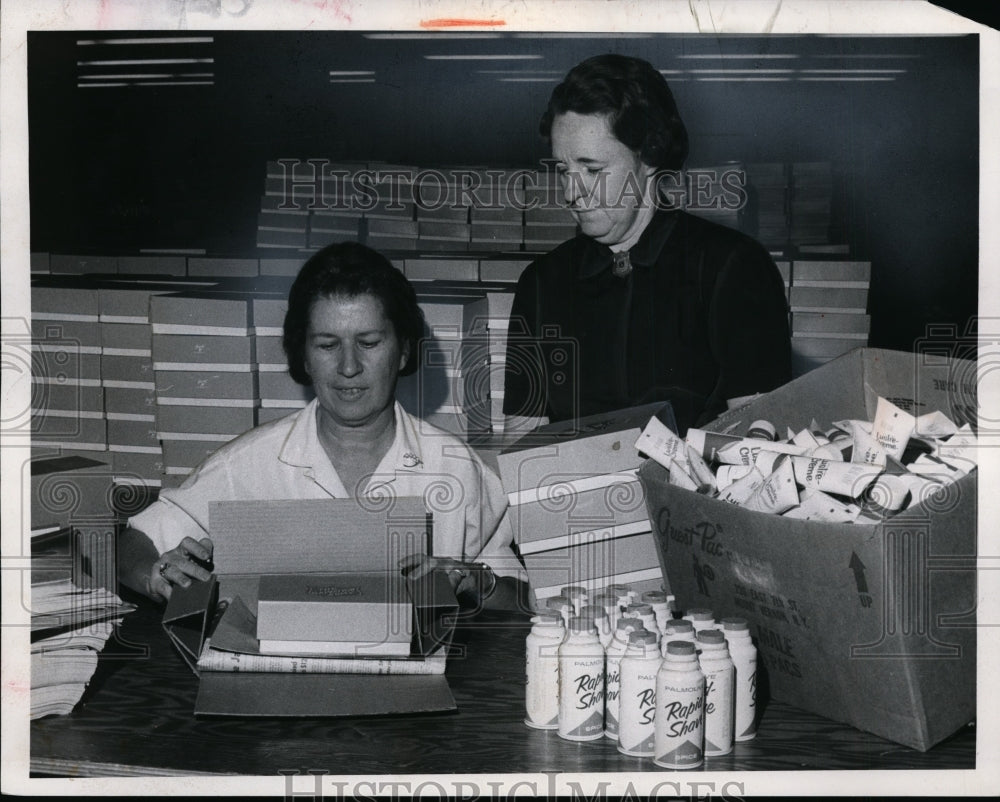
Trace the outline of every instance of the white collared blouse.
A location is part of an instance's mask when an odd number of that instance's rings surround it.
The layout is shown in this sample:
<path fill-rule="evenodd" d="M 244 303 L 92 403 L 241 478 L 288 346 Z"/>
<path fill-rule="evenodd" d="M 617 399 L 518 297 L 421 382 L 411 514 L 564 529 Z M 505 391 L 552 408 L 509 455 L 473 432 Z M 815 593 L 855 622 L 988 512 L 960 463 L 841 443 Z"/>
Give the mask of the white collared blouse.
<path fill-rule="evenodd" d="M 223 500 L 346 498 L 350 496 L 318 439 L 316 399 L 301 411 L 252 429 L 226 444 L 193 470 L 180 487 L 162 490 L 157 501 L 130 519 L 130 525 L 146 534 L 161 554 L 177 546 L 186 535 L 197 540 L 209 535 L 209 502 Z M 396 402 L 394 441 L 364 488 L 363 495 L 374 498 L 383 494 L 422 497 L 433 516 L 434 555 L 487 562 L 497 575 L 524 578 L 523 570 L 511 550 L 512 528 L 506 516 L 507 500 L 499 479 L 462 440 L 409 414 Z"/>

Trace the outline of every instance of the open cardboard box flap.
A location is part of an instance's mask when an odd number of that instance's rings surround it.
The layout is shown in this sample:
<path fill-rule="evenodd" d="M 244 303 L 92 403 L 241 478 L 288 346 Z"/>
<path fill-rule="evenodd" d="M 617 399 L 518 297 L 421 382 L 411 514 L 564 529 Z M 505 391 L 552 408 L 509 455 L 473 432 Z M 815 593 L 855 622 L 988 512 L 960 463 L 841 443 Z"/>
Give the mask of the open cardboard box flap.
<path fill-rule="evenodd" d="M 218 573 L 187 588 L 175 587 L 163 616 L 163 627 L 187 663 L 200 677 L 195 713 L 209 715 L 265 716 L 335 716 L 425 712 L 455 709 L 455 704 L 444 675 L 377 675 L 262 673 L 198 671 L 196 663 L 206 642 L 231 609 L 245 611 L 244 620 L 255 620 L 259 576 L 264 573 L 343 573 L 399 570 L 400 561 L 410 555 L 430 551 L 430 518 L 420 498 L 395 498 L 387 505 L 350 499 L 214 502 L 210 509 L 210 530 Z M 449 645 L 459 605 L 445 576 L 434 570 L 418 580 L 406 581 L 414 609 L 415 654 L 426 656 Z M 241 637 L 250 649 L 256 642 L 243 631 L 229 631 L 230 642 Z"/>

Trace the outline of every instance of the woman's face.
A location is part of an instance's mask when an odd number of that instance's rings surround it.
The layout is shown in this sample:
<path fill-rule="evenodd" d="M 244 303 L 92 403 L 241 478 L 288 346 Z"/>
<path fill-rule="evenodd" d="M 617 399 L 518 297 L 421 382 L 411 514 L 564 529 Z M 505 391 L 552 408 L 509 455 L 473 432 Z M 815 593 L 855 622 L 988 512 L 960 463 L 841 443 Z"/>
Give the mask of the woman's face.
<path fill-rule="evenodd" d="M 311 308 L 305 347 L 305 367 L 312 381 L 320 406 L 331 422 L 342 426 L 357 427 L 372 423 L 382 414 L 391 414 L 397 378 L 408 357 L 408 349 L 397 337 L 394 326 L 385 315 L 381 301 L 372 295 L 365 294 L 357 296 L 336 295 L 318 298 Z"/>
<path fill-rule="evenodd" d="M 565 199 L 583 233 L 609 246 L 626 241 L 643 223 L 638 218 L 638 209 L 643 202 L 650 178 L 656 170 L 642 162 L 638 155 L 619 140 L 612 131 L 606 115 L 566 112 L 555 117 L 551 129 L 552 152 L 561 178 Z"/>

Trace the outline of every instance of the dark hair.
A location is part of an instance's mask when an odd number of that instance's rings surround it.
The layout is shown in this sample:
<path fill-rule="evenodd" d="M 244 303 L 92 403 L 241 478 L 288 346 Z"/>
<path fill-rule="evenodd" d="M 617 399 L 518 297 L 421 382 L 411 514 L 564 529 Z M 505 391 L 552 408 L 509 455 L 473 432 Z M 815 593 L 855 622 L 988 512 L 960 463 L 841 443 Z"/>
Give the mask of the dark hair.
<path fill-rule="evenodd" d="M 573 68 L 553 91 L 539 127 L 542 136 L 550 142 L 552 124 L 555 116 L 568 112 L 608 115 L 612 132 L 625 145 L 638 154 L 645 164 L 658 169 L 681 170 L 688 153 L 688 136 L 669 86 L 661 74 L 645 60 L 614 54 L 590 57 Z"/>
<path fill-rule="evenodd" d="M 348 296 L 371 295 L 381 302 L 384 311 L 402 345 L 409 348 L 409 356 L 400 374 L 407 375 L 416 372 L 419 362 L 419 344 L 424 332 L 424 319 L 412 286 L 400 270 L 379 253 L 356 242 L 329 244 L 309 258 L 300 270 L 290 289 L 283 329 L 283 345 L 291 377 L 299 384 L 311 385 L 312 381 L 304 366 L 306 336 L 312 307 L 318 299 L 342 295 Z"/>

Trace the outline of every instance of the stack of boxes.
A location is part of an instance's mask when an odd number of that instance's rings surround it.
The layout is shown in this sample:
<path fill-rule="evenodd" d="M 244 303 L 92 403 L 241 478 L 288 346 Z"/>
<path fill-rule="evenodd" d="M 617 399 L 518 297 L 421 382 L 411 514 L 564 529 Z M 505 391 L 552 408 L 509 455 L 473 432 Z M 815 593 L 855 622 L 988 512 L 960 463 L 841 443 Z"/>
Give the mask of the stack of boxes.
<path fill-rule="evenodd" d="M 464 353 L 465 370 L 463 376 L 465 397 L 489 402 L 489 429 L 491 433 L 498 434 L 503 432 L 505 419 L 503 411 L 505 357 L 510 314 L 515 293 L 505 288 L 488 289 L 483 298 L 466 304 L 464 312 L 464 329 L 467 342 Z"/>
<path fill-rule="evenodd" d="M 224 443 L 255 425 L 257 401 L 256 374 L 254 370 L 253 337 L 250 332 L 249 303 L 247 296 L 205 292 L 184 292 L 175 294 L 152 296 L 150 303 L 153 364 L 156 398 L 156 429 L 163 448 L 165 485 L 178 485 L 192 469 Z"/>
<path fill-rule="evenodd" d="M 470 248 L 475 251 L 520 251 L 524 238 L 524 216 L 525 200 L 522 171 L 480 171 L 476 174 L 480 183 L 480 189 L 476 195 L 478 202 L 470 209 L 470 227 L 471 231 Z"/>
<path fill-rule="evenodd" d="M 485 358 L 467 339 L 465 325 L 465 306 L 482 297 L 480 292 L 456 292 L 444 294 L 421 293 L 418 299 L 427 327 L 427 335 L 420 345 L 420 369 L 416 374 L 401 378 L 397 386 L 397 398 L 405 409 L 432 424 L 465 439 L 489 432 L 489 399 L 467 394 L 465 376 L 473 367 L 474 360 Z"/>
<path fill-rule="evenodd" d="M 867 307 L 871 268 L 870 263 L 861 261 L 796 260 L 792 263 L 790 295 L 792 342 L 793 375 L 798 376 L 855 348 L 867 345 L 870 323 Z"/>
<path fill-rule="evenodd" d="M 713 167 L 687 168 L 684 172 L 686 210 L 699 217 L 738 230 L 742 228 L 745 197 L 739 193 L 745 185 L 746 173 L 742 165 L 736 161 Z"/>
<path fill-rule="evenodd" d="M 457 174 L 449 170 L 422 170 L 418 187 L 419 201 L 416 210 L 418 229 L 418 249 L 429 252 L 468 251 L 471 236 L 469 220 L 470 200 L 463 191 L 463 179 L 461 173 Z"/>
<path fill-rule="evenodd" d="M 287 307 L 287 297 L 258 297 L 252 299 L 253 336 L 259 398 L 256 421 L 258 425 L 280 418 L 305 407 L 314 396 L 312 389 L 296 383 L 288 374 L 286 357 L 282 345 L 283 322 Z"/>
<path fill-rule="evenodd" d="M 148 289 L 128 289 L 124 285 L 117 287 L 103 287 L 98 290 L 102 351 L 102 379 L 107 417 L 107 438 L 116 484 L 137 485 L 153 488 L 161 486 L 163 470 L 162 448 L 156 433 L 156 406 L 152 354 L 152 330 L 149 318 L 150 296 L 162 290 Z"/>
<path fill-rule="evenodd" d="M 364 209 L 364 216 L 367 245 L 381 252 L 396 250 L 416 250 L 418 246 L 418 224 L 416 218 L 416 198 L 412 178 L 415 168 L 405 166 L 375 163 L 370 166 L 371 172 L 384 180 L 376 182 L 372 181 L 368 191 L 375 195 L 376 199 L 372 207 Z M 361 196 L 368 204 L 368 194 Z"/>
<path fill-rule="evenodd" d="M 576 235 L 576 224 L 565 203 L 563 191 L 557 175 L 551 171 L 539 171 L 525 175 L 524 198 L 525 207 L 524 216 L 524 246 L 527 251 L 546 252 Z"/>
<path fill-rule="evenodd" d="M 315 183 L 309 183 L 313 177 L 312 165 L 269 161 L 266 166 L 265 189 L 258 218 L 256 246 L 260 249 L 301 249 L 307 247 L 307 233 L 310 214 L 309 210 L 317 200 L 318 175 Z"/>
<path fill-rule="evenodd" d="M 108 450 L 103 390 L 101 383 L 101 337 L 97 290 L 76 286 L 37 286 L 32 288 L 31 336 L 31 377 L 32 381 L 31 426 L 33 445 L 47 453 L 72 451 L 102 452 Z"/>
<path fill-rule="evenodd" d="M 645 503 L 644 491 L 635 474 L 643 459 L 634 444 L 651 417 L 658 415 L 675 428 L 669 405 L 654 404 L 542 427 L 497 455 L 498 471 L 511 506 L 509 513 L 515 539 L 537 601 L 559 594 L 562 587 L 578 584 L 594 592 L 611 584 L 627 584 L 637 591 L 662 589 L 663 575 Z"/>
<path fill-rule="evenodd" d="M 751 211 L 749 217 L 756 220 L 756 226 L 752 228 L 751 232 L 759 242 L 769 249 L 784 249 L 789 241 L 790 233 L 790 223 L 788 215 L 788 172 L 784 163 L 752 163 L 746 165 L 748 200 Z"/>
<path fill-rule="evenodd" d="M 791 219 L 790 241 L 793 246 L 805 245 L 829 242 L 833 189 L 833 175 L 831 162 L 800 162 L 792 164 L 790 215 Z"/>

